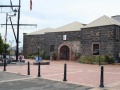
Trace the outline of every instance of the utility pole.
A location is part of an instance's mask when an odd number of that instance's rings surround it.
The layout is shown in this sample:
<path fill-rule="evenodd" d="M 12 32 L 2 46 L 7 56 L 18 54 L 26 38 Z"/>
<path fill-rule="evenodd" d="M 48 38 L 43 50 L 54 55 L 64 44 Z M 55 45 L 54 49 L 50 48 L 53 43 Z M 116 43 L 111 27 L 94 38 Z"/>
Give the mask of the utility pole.
<path fill-rule="evenodd" d="M 21 0 L 19 0 L 19 5 L 18 12 L 18 16 L 17 29 L 17 39 L 16 52 L 16 63 L 18 61 L 18 57 L 19 49 L 19 28 L 20 16 L 20 8 Z"/>
<path fill-rule="evenodd" d="M 6 29 L 4 39 L 5 39 L 5 43 L 4 50 L 5 48 L 4 54 L 4 58 L 3 56 L 4 62 L 4 71 L 6 71 L 6 54 L 7 50 L 6 47 L 7 35 L 7 21 L 8 13 L 6 13 Z"/>
<path fill-rule="evenodd" d="M 11 5 L 0 5 L 0 7 L 11 7 L 13 12 L 17 12 L 16 8 L 15 10 L 13 10 L 13 7 L 18 7 L 18 20 L 17 20 L 17 24 L 14 24 L 14 25 L 17 25 L 17 35 L 15 36 L 15 32 L 14 32 L 13 26 L 12 26 L 12 29 L 13 29 L 13 33 L 14 33 L 15 39 L 16 40 L 16 63 L 18 61 L 18 53 L 19 53 L 19 26 L 22 25 L 22 26 L 37 26 L 36 24 L 20 24 L 20 7 L 21 7 L 21 0 L 19 0 L 19 5 L 12 5 L 12 1 L 11 1 Z M 7 28 L 7 25 L 10 25 L 10 24 L 7 24 L 7 23 L 6 24 L 3 24 L 3 25 L 6 25 Z M 12 22 L 11 22 L 11 25 L 12 25 Z M 11 19 L 10 20 L 11 21 Z M 2 24 L 1 25 L 2 25 Z"/>

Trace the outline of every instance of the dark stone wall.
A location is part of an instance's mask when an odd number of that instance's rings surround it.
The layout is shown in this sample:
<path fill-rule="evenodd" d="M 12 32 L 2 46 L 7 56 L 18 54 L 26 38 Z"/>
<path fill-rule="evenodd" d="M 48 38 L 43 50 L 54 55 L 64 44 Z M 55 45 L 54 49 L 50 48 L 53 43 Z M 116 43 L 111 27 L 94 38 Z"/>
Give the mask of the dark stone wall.
<path fill-rule="evenodd" d="M 120 54 L 119 56 L 120 50 L 120 26 L 115 26 L 114 34 L 115 36 L 115 40 L 114 44 L 115 42 L 114 52 L 115 50 L 114 55 L 116 59 L 120 58 Z"/>
<path fill-rule="evenodd" d="M 118 44 L 115 48 L 115 30 L 116 26 L 114 25 L 110 26 L 103 26 L 99 27 L 83 28 L 81 31 L 81 38 L 82 36 L 81 40 L 82 50 L 82 55 L 93 55 L 93 44 L 100 44 L 100 55 L 110 55 L 115 57 L 116 51 L 118 47 L 119 46 Z M 115 49 L 116 47 L 116 50 Z"/>
<path fill-rule="evenodd" d="M 77 45 L 79 47 L 79 51 L 80 51 L 82 55 L 93 55 L 93 44 L 100 44 L 100 55 L 110 55 L 118 58 L 119 57 L 120 47 L 120 27 L 116 25 L 111 25 L 107 26 L 94 27 L 88 28 L 82 28 L 81 31 L 77 31 L 61 32 L 53 32 L 37 35 L 24 35 L 24 40 L 23 44 L 24 56 L 27 56 L 34 53 L 38 53 L 38 47 L 37 49 L 38 44 L 40 47 L 40 51 L 44 50 L 46 55 L 49 56 L 50 56 L 50 45 L 54 45 L 54 50 L 56 53 L 57 55 L 58 51 L 58 47 L 62 44 L 67 43 L 65 44 L 70 44 L 72 48 L 72 50 L 75 50 Z M 67 40 L 64 41 L 63 39 L 63 35 L 67 35 Z M 119 38 L 116 38 L 117 34 L 119 35 Z M 119 28 L 119 30 L 117 31 L 115 30 Z"/>
<path fill-rule="evenodd" d="M 58 49 L 58 48 L 62 43 L 66 42 L 64 43 L 75 41 L 79 41 L 80 39 L 80 31 L 72 31 L 68 32 L 53 32 L 44 34 L 36 35 L 24 35 L 23 45 L 24 55 L 26 57 L 31 54 L 33 54 L 38 52 L 38 47 L 37 49 L 38 43 L 40 47 L 40 51 L 44 50 L 46 55 L 49 56 L 50 56 L 50 45 L 54 45 L 55 46 L 54 51 L 54 53 L 55 51 L 57 55 L 58 51 L 57 53 Z M 63 39 L 63 35 L 67 35 L 67 40 L 64 41 Z"/>
<path fill-rule="evenodd" d="M 50 45 L 55 45 L 55 48 L 54 50 L 57 54 L 58 52 L 58 48 L 61 44 L 70 42 L 75 41 L 79 41 L 80 39 L 80 31 L 72 31 L 68 32 L 58 32 L 46 33 L 45 36 L 45 50 L 47 55 L 50 55 Z M 63 35 L 67 35 L 67 40 L 63 40 Z"/>
<path fill-rule="evenodd" d="M 24 49 L 23 53 L 24 51 L 24 56 L 26 57 L 31 54 L 38 54 L 38 45 L 39 47 L 39 52 L 43 50 L 44 50 L 44 34 L 40 34 L 42 35 L 24 35 L 23 46 L 23 51 Z"/>

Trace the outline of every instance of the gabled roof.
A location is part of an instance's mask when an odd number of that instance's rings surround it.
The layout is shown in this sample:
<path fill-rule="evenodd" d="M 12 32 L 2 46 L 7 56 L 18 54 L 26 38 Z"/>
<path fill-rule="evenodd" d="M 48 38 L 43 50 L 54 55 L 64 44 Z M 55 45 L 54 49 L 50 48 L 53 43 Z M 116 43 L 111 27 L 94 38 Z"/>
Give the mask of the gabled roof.
<path fill-rule="evenodd" d="M 79 31 L 80 29 L 81 28 L 85 26 L 79 22 L 76 21 L 76 22 L 71 23 L 60 27 L 46 32 L 59 32 L 72 31 Z"/>
<path fill-rule="evenodd" d="M 112 25 L 119 25 L 120 27 L 120 23 L 117 21 L 109 17 L 104 15 L 104 16 L 101 17 L 90 23 L 85 26 L 84 28 L 95 27 L 99 26 Z"/>
<path fill-rule="evenodd" d="M 45 34 L 45 32 L 53 30 L 52 28 L 46 28 L 44 29 L 43 29 L 33 32 L 26 34 L 28 35 L 32 35 L 41 34 Z"/>

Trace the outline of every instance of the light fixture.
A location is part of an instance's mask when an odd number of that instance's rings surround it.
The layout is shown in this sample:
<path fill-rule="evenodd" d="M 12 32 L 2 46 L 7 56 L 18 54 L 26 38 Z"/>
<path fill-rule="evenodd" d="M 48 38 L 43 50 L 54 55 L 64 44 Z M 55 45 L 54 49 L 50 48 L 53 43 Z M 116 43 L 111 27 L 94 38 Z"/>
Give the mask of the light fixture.
<path fill-rule="evenodd" d="M 14 16 L 16 16 L 16 12 L 17 12 L 16 8 L 12 11 L 14 12 Z"/>

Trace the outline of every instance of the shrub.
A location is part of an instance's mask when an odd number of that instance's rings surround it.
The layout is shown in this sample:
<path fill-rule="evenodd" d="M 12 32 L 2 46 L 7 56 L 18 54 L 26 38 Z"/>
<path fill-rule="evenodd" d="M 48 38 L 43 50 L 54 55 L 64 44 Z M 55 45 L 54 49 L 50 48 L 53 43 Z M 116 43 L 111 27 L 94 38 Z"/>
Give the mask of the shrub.
<path fill-rule="evenodd" d="M 36 59 L 34 58 L 37 56 L 33 55 L 29 57 L 32 59 Z"/>
<path fill-rule="evenodd" d="M 57 54 L 55 52 L 51 52 L 51 55 L 49 56 L 52 56 L 52 59 L 55 60 L 57 59 Z"/>
<path fill-rule="evenodd" d="M 87 64 L 93 64 L 95 62 L 94 57 L 90 56 L 87 56 L 86 61 Z"/>
<path fill-rule="evenodd" d="M 46 60 L 50 60 L 50 56 L 45 56 L 44 60 L 45 59 Z"/>
<path fill-rule="evenodd" d="M 100 63 L 103 64 L 110 64 L 114 63 L 114 58 L 110 56 L 106 55 L 103 55 L 99 56 L 81 56 L 81 58 L 77 61 L 81 63 L 91 64 L 95 64 L 93 63 L 98 64 L 99 62 L 100 59 Z"/>
<path fill-rule="evenodd" d="M 107 63 L 110 64 L 114 63 L 114 58 L 111 56 L 109 56 L 107 60 Z"/>
<path fill-rule="evenodd" d="M 106 60 L 107 59 L 105 55 L 102 55 L 100 56 L 99 55 L 94 57 L 95 61 L 96 64 L 99 64 L 99 62 L 100 62 L 100 64 L 107 64 Z M 100 61 L 99 60 L 100 60 Z"/>
<path fill-rule="evenodd" d="M 85 56 L 81 56 L 81 57 L 78 61 L 78 62 L 83 63 L 85 63 L 85 58 L 86 60 Z"/>
<path fill-rule="evenodd" d="M 79 60 L 79 62 L 89 64 L 93 64 L 94 62 L 94 57 L 90 56 L 81 56 Z"/>
<path fill-rule="evenodd" d="M 27 56 L 27 59 L 30 59 L 30 56 Z"/>
<path fill-rule="evenodd" d="M 80 58 L 81 55 L 79 51 L 78 53 L 77 49 L 76 51 L 73 51 L 73 56 L 77 58 Z"/>
<path fill-rule="evenodd" d="M 45 53 L 46 52 L 42 51 L 41 50 L 40 55 L 44 60 L 45 58 Z"/>

